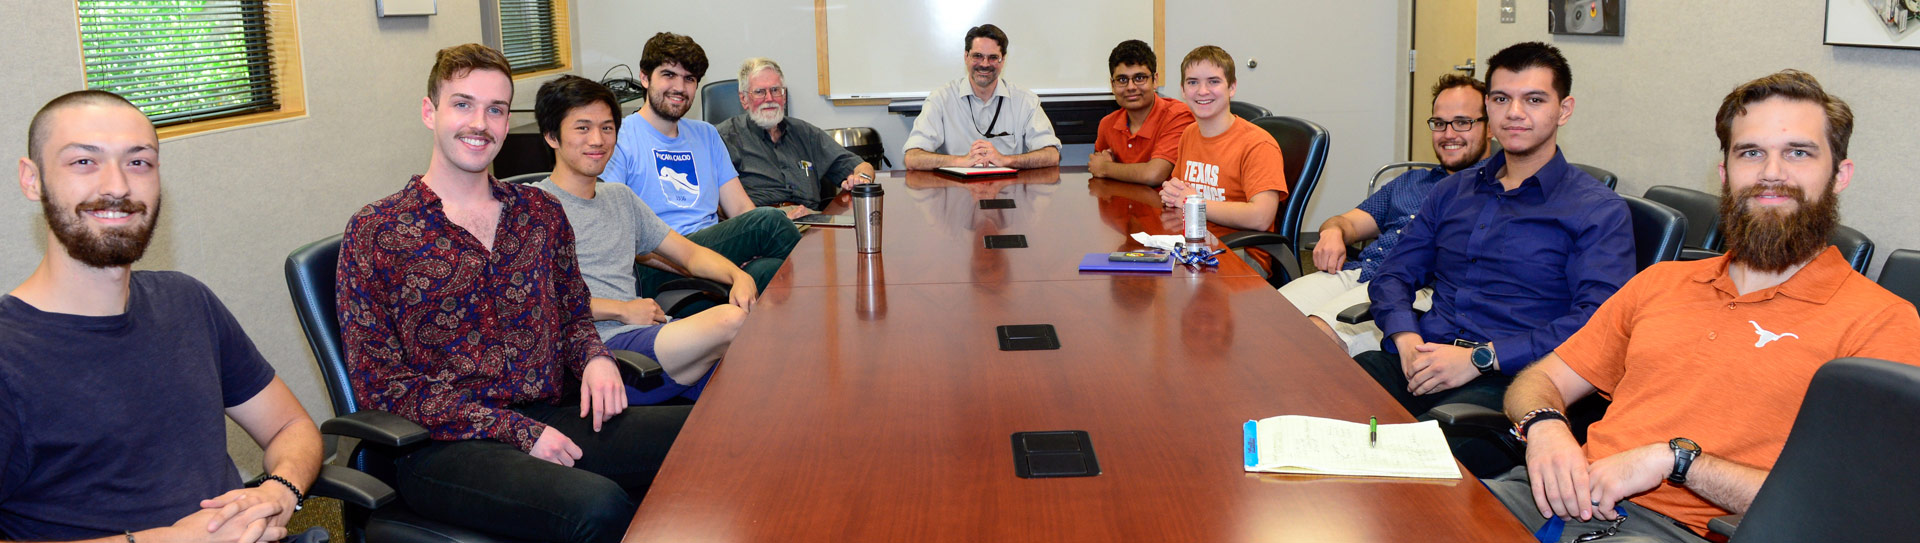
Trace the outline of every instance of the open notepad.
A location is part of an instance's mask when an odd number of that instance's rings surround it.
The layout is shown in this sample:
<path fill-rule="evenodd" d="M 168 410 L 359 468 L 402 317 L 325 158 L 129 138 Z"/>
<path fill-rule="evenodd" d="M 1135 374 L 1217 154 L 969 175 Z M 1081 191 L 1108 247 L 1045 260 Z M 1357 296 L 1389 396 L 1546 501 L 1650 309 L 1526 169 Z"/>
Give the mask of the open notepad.
<path fill-rule="evenodd" d="M 1462 476 L 1436 421 L 1404 424 L 1378 424 L 1378 444 L 1370 444 L 1369 424 L 1289 414 L 1245 423 L 1245 470 L 1251 472 L 1446 479 L 1458 479 Z"/>

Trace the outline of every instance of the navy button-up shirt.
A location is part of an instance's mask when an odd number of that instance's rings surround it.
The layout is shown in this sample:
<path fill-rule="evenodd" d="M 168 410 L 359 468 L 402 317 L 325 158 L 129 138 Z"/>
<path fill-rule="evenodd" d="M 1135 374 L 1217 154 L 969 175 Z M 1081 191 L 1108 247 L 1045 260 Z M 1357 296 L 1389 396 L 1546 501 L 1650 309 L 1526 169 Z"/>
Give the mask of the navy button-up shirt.
<path fill-rule="evenodd" d="M 1356 259 L 1347 262 L 1342 269 L 1361 269 L 1358 282 L 1370 282 L 1389 253 L 1398 244 L 1405 226 L 1413 220 L 1424 203 L 1428 194 L 1437 183 L 1450 175 L 1445 169 L 1437 168 L 1408 171 L 1382 186 L 1356 207 L 1370 215 L 1379 231 L 1377 238 L 1360 252 Z"/>
<path fill-rule="evenodd" d="M 1427 342 L 1445 343 L 1457 339 L 1494 343 L 1502 372 L 1511 376 L 1554 349 L 1586 323 L 1595 310 L 1635 273 L 1635 249 L 1629 211 L 1623 199 L 1584 171 L 1570 166 L 1557 148 L 1551 161 L 1513 190 L 1505 190 L 1497 176 L 1507 163 L 1504 152 L 1438 183 L 1369 287 L 1375 321 L 1388 338 L 1399 332 L 1416 332 Z M 1415 289 L 1431 285 L 1434 289 L 1432 310 L 1418 317 L 1411 308 Z M 1390 340 L 1383 345 L 1390 353 L 1398 350 Z"/>

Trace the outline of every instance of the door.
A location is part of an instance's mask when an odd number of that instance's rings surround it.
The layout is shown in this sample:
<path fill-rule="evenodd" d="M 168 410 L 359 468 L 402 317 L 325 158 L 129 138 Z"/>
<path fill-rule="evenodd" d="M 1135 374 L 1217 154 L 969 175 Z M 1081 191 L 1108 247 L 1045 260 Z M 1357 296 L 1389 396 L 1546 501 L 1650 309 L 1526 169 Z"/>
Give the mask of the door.
<path fill-rule="evenodd" d="M 1481 77 L 1476 60 L 1476 0 L 1413 0 L 1413 35 L 1410 41 L 1415 52 L 1410 92 L 1409 161 L 1437 162 L 1426 120 L 1432 116 L 1432 99 L 1431 88 L 1445 73 L 1458 73 L 1472 77 Z"/>

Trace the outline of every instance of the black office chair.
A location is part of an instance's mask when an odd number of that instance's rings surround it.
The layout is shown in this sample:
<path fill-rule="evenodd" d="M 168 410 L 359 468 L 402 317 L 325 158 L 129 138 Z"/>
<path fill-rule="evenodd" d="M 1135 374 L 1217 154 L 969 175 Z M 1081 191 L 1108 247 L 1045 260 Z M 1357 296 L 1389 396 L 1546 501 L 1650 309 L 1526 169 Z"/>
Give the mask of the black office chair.
<path fill-rule="evenodd" d="M 1863 274 L 1867 273 L 1875 247 L 1872 241 L 1864 234 L 1853 228 L 1843 225 L 1839 225 L 1830 237 L 1830 243 L 1839 249 L 1842 255 L 1854 270 Z"/>
<path fill-rule="evenodd" d="M 1403 170 L 1439 168 L 1440 164 L 1428 162 L 1419 162 L 1399 162 L 1387 164 L 1378 169 L 1369 182 L 1367 194 L 1371 194 L 1377 191 L 1382 181 L 1387 179 L 1387 174 L 1399 172 Z"/>
<path fill-rule="evenodd" d="M 425 444 L 429 436 L 424 428 L 398 415 L 363 407 L 354 395 L 337 314 L 336 273 L 342 235 L 333 235 L 292 251 L 285 264 L 285 273 L 298 318 L 320 368 L 336 416 L 321 425 L 322 434 L 354 438 L 360 441 L 349 455 L 349 465 L 391 486 L 395 477 L 393 461 Z M 393 500 L 390 489 L 385 500 L 348 500 L 342 514 L 348 541 L 359 543 L 368 541 L 419 543 L 483 542 L 505 541 L 499 537 L 421 517 L 409 510 L 401 500 Z M 665 375 L 655 361 L 628 351 L 615 351 L 624 381 L 641 389 L 657 387 Z"/>
<path fill-rule="evenodd" d="M 1269 132 L 1277 142 L 1284 158 L 1285 174 L 1291 188 L 1285 200 L 1278 207 L 1273 232 L 1244 231 L 1231 233 L 1221 237 L 1220 241 L 1243 259 L 1249 259 L 1244 248 L 1259 248 L 1271 257 L 1266 265 L 1268 282 L 1277 288 L 1301 274 L 1296 242 L 1307 206 L 1321 176 L 1330 145 L 1329 134 L 1325 128 L 1311 121 L 1293 117 L 1269 116 L 1256 119 L 1253 123 Z"/>
<path fill-rule="evenodd" d="M 1599 181 L 1610 189 L 1617 190 L 1618 177 L 1613 173 L 1600 167 L 1575 163 L 1571 165 L 1584 171 Z"/>
<path fill-rule="evenodd" d="M 1730 536 L 1733 543 L 1832 541 L 1913 541 L 1920 532 L 1920 515 L 1913 515 L 1912 505 L 1920 502 L 1920 472 L 1909 455 L 1920 443 L 1913 428 L 1920 427 L 1920 367 L 1874 359 L 1846 358 L 1826 363 L 1816 372 L 1782 450 L 1746 513 L 1717 518 L 1708 523 L 1712 532 Z"/>
<path fill-rule="evenodd" d="M 1899 249 L 1893 251 L 1883 266 L 1878 279 L 1879 285 L 1912 303 L 1920 306 L 1920 251 L 1908 249 Z"/>
<path fill-rule="evenodd" d="M 1245 120 L 1252 121 L 1263 117 L 1272 116 L 1272 112 L 1266 108 L 1249 102 L 1237 101 L 1230 101 L 1230 113 Z"/>
<path fill-rule="evenodd" d="M 1718 256 L 1724 251 L 1722 235 L 1720 229 L 1719 196 L 1705 192 L 1669 185 L 1660 185 L 1649 188 L 1645 194 L 1645 198 L 1666 205 L 1683 213 L 1688 221 L 1688 233 L 1678 260 L 1685 261 L 1701 260 Z"/>
<path fill-rule="evenodd" d="M 738 81 L 731 79 L 708 82 L 702 85 L 700 92 L 700 101 L 702 109 L 702 119 L 709 123 L 717 124 L 744 112 L 738 93 Z"/>

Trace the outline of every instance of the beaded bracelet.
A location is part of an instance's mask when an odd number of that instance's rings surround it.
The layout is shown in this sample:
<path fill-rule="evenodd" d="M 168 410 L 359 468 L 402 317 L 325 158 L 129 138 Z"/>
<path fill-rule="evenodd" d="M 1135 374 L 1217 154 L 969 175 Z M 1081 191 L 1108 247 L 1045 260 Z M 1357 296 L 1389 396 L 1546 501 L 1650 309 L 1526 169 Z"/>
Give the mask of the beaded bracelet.
<path fill-rule="evenodd" d="M 296 505 L 294 510 L 298 511 L 302 509 L 306 495 L 301 492 L 295 485 L 286 479 L 277 475 L 268 474 L 254 484 L 256 486 L 270 480 L 277 482 L 287 487 L 296 496 Z"/>

